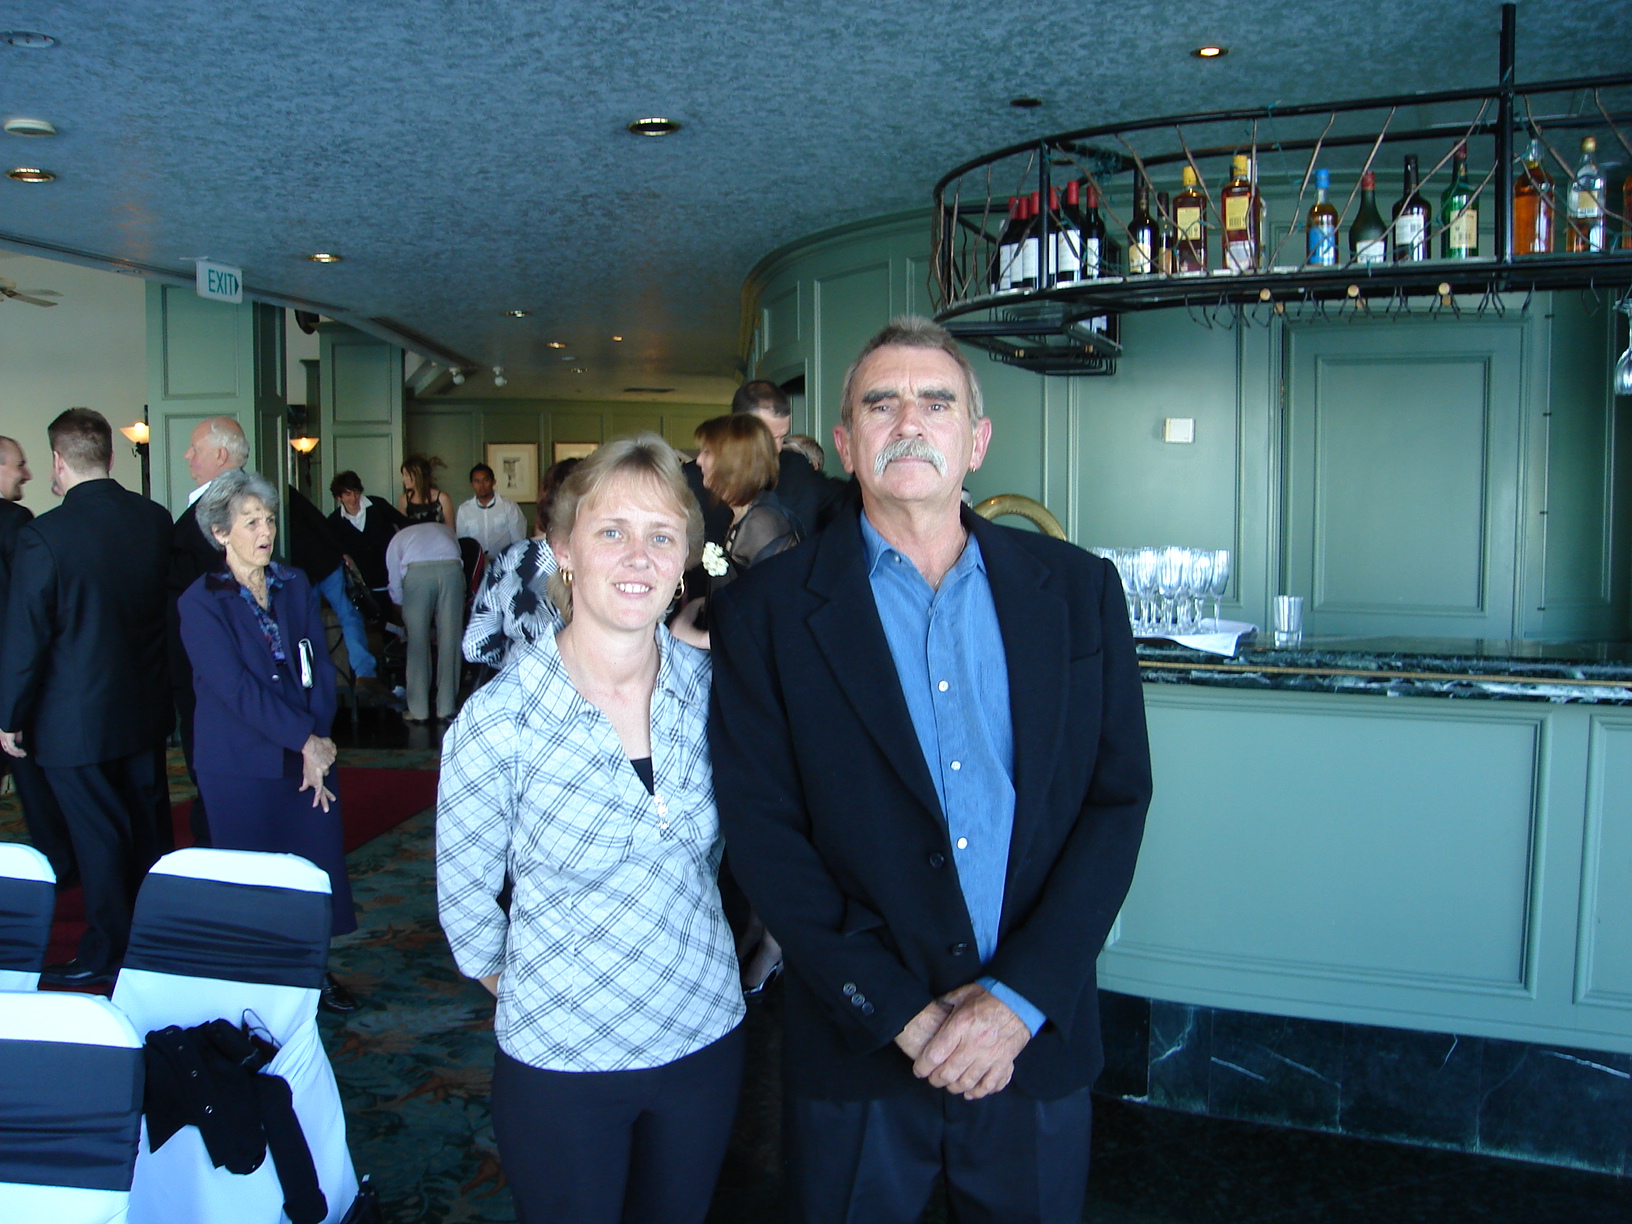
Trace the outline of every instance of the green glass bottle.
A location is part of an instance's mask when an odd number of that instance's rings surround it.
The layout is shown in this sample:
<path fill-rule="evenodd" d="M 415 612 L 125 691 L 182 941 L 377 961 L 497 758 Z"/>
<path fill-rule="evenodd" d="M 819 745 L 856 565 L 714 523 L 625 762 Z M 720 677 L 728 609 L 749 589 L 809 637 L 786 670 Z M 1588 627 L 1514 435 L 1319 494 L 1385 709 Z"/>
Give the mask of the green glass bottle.
<path fill-rule="evenodd" d="M 1453 154 L 1453 169 L 1451 182 L 1441 196 L 1440 218 L 1443 229 L 1441 237 L 1441 258 L 1464 259 L 1478 257 L 1478 212 L 1473 189 L 1468 179 L 1467 166 L 1467 152 L 1465 142 L 1459 142 Z"/>
<path fill-rule="evenodd" d="M 1381 264 L 1389 261 L 1388 228 L 1376 206 L 1374 173 L 1368 170 L 1363 173 L 1360 180 L 1361 196 L 1359 208 L 1349 231 L 1349 244 L 1351 261 L 1362 264 Z"/>

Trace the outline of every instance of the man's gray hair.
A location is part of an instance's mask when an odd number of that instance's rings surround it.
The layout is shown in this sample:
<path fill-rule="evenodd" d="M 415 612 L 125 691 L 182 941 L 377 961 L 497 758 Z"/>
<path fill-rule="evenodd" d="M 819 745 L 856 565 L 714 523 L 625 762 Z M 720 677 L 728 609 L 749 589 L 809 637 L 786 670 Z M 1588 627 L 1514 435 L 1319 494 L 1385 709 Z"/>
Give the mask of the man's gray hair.
<path fill-rule="evenodd" d="M 971 425 L 984 416 L 983 398 L 979 383 L 968 357 L 948 331 L 931 320 L 922 316 L 904 315 L 895 318 L 867 342 L 845 373 L 841 388 L 841 423 L 847 430 L 852 423 L 854 383 L 859 367 L 876 350 L 889 346 L 938 350 L 944 352 L 954 360 L 965 376 L 970 392 L 969 417 Z"/>
<path fill-rule="evenodd" d="M 206 436 L 209 444 L 226 452 L 229 468 L 242 468 L 247 461 L 249 451 L 247 439 L 240 423 L 230 416 L 218 416 L 207 420 L 208 430 Z"/>
<path fill-rule="evenodd" d="M 230 534 L 234 520 L 246 502 L 253 499 L 260 501 L 275 516 L 279 506 L 279 497 L 276 488 L 261 475 L 235 468 L 221 472 L 212 480 L 197 501 L 195 508 L 197 520 L 207 539 L 219 550 L 224 551 L 224 546 L 214 533 Z"/>

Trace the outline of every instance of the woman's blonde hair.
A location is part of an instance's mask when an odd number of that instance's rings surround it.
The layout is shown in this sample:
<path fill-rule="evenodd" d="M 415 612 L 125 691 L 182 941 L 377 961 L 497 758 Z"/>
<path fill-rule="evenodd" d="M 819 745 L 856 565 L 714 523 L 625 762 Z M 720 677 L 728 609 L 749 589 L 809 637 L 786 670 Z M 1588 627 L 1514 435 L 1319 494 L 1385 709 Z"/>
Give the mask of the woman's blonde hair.
<path fill-rule="evenodd" d="M 426 501 L 435 500 L 435 494 L 439 491 L 434 478 L 434 469 L 444 465 L 440 458 L 419 454 L 412 454 L 405 459 L 400 470 L 408 476 L 413 486 L 412 496 Z"/>
<path fill-rule="evenodd" d="M 557 489 L 549 517 L 548 538 L 553 548 L 571 535 L 581 508 L 611 481 L 622 476 L 645 476 L 671 496 L 686 519 L 686 570 L 698 564 L 705 539 L 701 512 L 684 476 L 680 454 L 658 434 L 647 431 L 636 436 L 607 442 L 581 461 Z M 570 622 L 572 613 L 570 585 L 563 570 L 556 570 L 548 580 L 547 595 L 565 622 Z"/>
<path fill-rule="evenodd" d="M 699 446 L 708 449 L 714 457 L 708 484 L 711 492 L 720 501 L 732 507 L 747 505 L 759 492 L 776 487 L 779 471 L 779 460 L 775 441 L 767 425 L 754 413 L 736 413 L 707 420 L 697 427 L 694 437 Z"/>

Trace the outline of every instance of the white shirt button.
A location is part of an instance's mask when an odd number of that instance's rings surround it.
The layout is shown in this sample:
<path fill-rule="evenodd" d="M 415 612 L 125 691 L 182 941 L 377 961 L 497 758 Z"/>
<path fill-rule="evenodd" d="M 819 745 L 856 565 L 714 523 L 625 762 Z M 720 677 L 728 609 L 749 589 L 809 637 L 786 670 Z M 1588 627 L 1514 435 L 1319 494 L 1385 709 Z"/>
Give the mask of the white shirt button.
<path fill-rule="evenodd" d="M 961 762 L 955 760 L 951 762 L 951 770 L 957 771 L 961 770 Z"/>
<path fill-rule="evenodd" d="M 942 692 L 946 692 L 950 686 L 947 681 L 942 680 L 938 684 L 938 690 Z"/>
<path fill-rule="evenodd" d="M 956 845 L 959 850 L 966 849 L 968 845 L 968 839 L 960 837 L 957 841 Z"/>

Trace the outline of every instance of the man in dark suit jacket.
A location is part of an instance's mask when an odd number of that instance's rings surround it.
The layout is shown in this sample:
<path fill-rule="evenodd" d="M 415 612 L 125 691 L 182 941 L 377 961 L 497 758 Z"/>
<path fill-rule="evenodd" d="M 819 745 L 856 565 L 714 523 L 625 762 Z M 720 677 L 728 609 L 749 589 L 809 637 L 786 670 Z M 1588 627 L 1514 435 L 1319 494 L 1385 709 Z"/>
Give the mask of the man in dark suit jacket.
<path fill-rule="evenodd" d="M 196 486 L 186 507 L 177 514 L 171 530 L 167 571 L 169 677 L 186 766 L 196 789 L 197 779 L 194 764 L 194 737 L 195 699 L 192 668 L 180 636 L 178 602 L 181 595 L 200 575 L 215 570 L 221 563 L 221 553 L 199 525 L 195 515 L 196 504 L 213 479 L 222 472 L 242 468 L 248 459 L 248 441 L 239 422 L 231 416 L 217 416 L 200 421 L 194 428 L 184 457 Z M 201 792 L 190 803 L 189 824 L 194 846 L 211 846 L 206 808 Z"/>
<path fill-rule="evenodd" d="M 84 886 L 88 926 L 74 961 L 46 970 L 54 980 L 71 983 L 94 980 L 115 970 L 124 952 L 136 889 L 151 863 L 172 844 L 163 745 L 173 719 L 166 676 L 166 558 L 171 522 L 163 508 L 111 480 L 112 431 L 103 415 L 77 407 L 62 414 L 50 424 L 54 491 L 63 495 L 62 505 L 36 518 L 19 532 L 0 654 L 0 746 L 13 757 L 29 752 L 39 761 L 64 812 Z"/>
<path fill-rule="evenodd" d="M 37 761 L 31 757 L 11 758 L 0 754 L 0 777 L 9 763 L 32 844 L 49 860 L 57 879 L 59 889 L 73 882 L 78 876 L 61 810 Z M 23 487 L 32 477 L 21 444 L 8 437 L 0 436 L 0 628 L 4 627 L 12 559 L 21 528 L 35 517 L 21 502 Z"/>
<path fill-rule="evenodd" d="M 366 494 L 357 472 L 348 470 L 339 473 L 330 481 L 330 492 L 339 505 L 327 518 L 345 551 L 356 563 L 365 583 L 383 601 L 389 585 L 385 558 L 391 539 L 408 521 L 391 503 L 382 498 Z"/>
<path fill-rule="evenodd" d="M 899 319 L 868 344 L 845 380 L 837 447 L 860 484 L 864 513 L 841 516 L 821 536 L 748 572 L 715 600 L 712 741 L 719 814 L 738 880 L 787 955 L 784 1062 L 790 1192 L 802 1220 L 917 1221 L 937 1176 L 944 1174 L 960 1220 L 1078 1222 L 1086 1191 L 1091 1085 L 1102 1064 L 1094 964 L 1130 883 L 1152 787 L 1140 684 L 1121 588 L 1109 564 L 1066 543 L 990 524 L 960 507 L 961 478 L 982 462 L 990 436 L 973 371 L 951 337 L 924 319 Z"/>
<path fill-rule="evenodd" d="M 779 471 L 776 493 L 784 508 L 792 514 L 804 537 L 813 535 L 825 528 L 843 506 L 850 485 L 817 471 L 799 452 L 781 449 L 791 425 L 791 407 L 787 394 L 776 384 L 767 380 L 752 380 L 745 383 L 734 393 L 731 409 L 732 414 L 750 412 L 766 423 L 779 449 Z M 726 528 L 730 521 L 727 511 Z"/>

